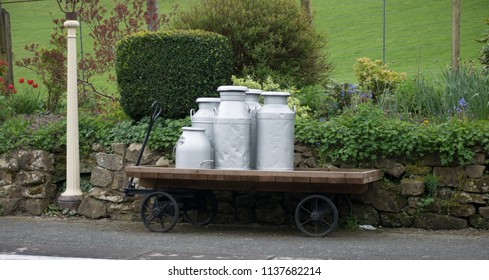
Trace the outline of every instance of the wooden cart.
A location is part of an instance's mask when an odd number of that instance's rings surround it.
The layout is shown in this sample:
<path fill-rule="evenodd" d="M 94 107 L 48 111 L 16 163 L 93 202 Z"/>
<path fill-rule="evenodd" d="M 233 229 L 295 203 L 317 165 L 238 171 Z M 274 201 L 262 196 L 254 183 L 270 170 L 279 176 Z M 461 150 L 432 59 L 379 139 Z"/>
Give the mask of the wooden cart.
<path fill-rule="evenodd" d="M 298 203 L 295 212 L 295 222 L 300 231 L 310 236 L 323 237 L 333 231 L 338 222 L 338 209 L 340 203 L 348 203 L 351 211 L 351 203 L 344 194 L 356 194 L 366 192 L 370 185 L 381 178 L 380 170 L 360 169 L 298 169 L 291 171 L 233 170 L 201 169 L 184 169 L 150 166 L 129 166 L 125 168 L 127 176 L 140 179 L 138 188 L 130 185 L 126 190 L 126 195 L 145 195 L 141 205 L 141 215 L 144 225 L 150 230 L 155 231 L 166 232 L 172 229 L 178 220 L 182 211 L 183 219 L 194 224 L 203 225 L 210 223 L 217 213 L 218 205 L 212 191 L 286 192 L 303 193 L 309 194 Z M 324 194 L 342 194 L 335 196 L 328 196 Z"/>

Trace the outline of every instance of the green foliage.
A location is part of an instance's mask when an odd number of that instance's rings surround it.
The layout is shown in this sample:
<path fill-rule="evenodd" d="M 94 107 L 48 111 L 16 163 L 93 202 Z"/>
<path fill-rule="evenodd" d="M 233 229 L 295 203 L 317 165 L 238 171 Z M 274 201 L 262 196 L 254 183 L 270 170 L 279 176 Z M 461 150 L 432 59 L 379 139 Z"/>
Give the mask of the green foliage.
<path fill-rule="evenodd" d="M 396 99 L 398 112 L 407 120 L 419 121 L 424 119 L 428 119 L 433 122 L 441 123 L 451 119 L 468 120 L 478 119 L 479 120 L 489 120 L 489 76 L 483 75 L 480 71 L 467 66 L 463 66 L 457 71 L 446 70 L 440 78 L 436 81 L 429 81 L 420 76 L 402 83 L 396 90 Z"/>
<path fill-rule="evenodd" d="M 9 118 L 14 112 L 8 101 L 8 97 L 0 94 L 0 109 L 1 107 L 0 114 L 0 124 L 5 120 Z"/>
<path fill-rule="evenodd" d="M 427 174 L 424 179 L 424 183 L 426 190 L 427 193 L 429 197 L 433 197 L 436 195 L 436 191 L 439 184 L 439 180 L 437 176 L 432 174 Z"/>
<path fill-rule="evenodd" d="M 346 220 L 345 227 L 344 225 L 345 230 L 350 231 L 357 231 L 359 228 L 359 223 L 358 219 L 354 216 L 348 216 Z"/>
<path fill-rule="evenodd" d="M 172 30 L 157 32 L 142 32 L 131 35 L 119 42 L 117 46 L 116 74 L 121 97 L 121 104 L 126 114 L 135 120 L 139 120 L 148 115 L 151 105 L 155 100 L 159 102 L 163 109 L 162 118 L 180 118 L 186 116 L 191 108 L 195 108 L 195 101 L 199 96 L 217 96 L 216 89 L 221 85 L 230 84 L 232 65 L 232 51 L 228 41 L 225 37 L 211 32 L 195 31 Z"/>
<path fill-rule="evenodd" d="M 319 154 L 322 161 L 331 162 L 341 161 L 359 165 L 371 162 L 381 158 L 402 157 L 413 160 L 419 158 L 428 153 L 439 153 L 442 164 L 448 164 L 454 162 L 464 165 L 471 164 L 474 154 L 474 147 L 480 147 L 489 152 L 489 122 L 485 121 L 464 122 L 455 120 L 437 125 L 433 124 L 427 125 L 407 122 L 387 117 L 382 110 L 372 104 L 366 103 L 360 105 L 329 121 L 325 122 L 304 119 L 296 121 L 296 139 L 301 142 L 318 146 Z"/>
<path fill-rule="evenodd" d="M 1 123 L 0 130 L 0 153 L 3 153 L 14 150 L 28 143 L 28 139 L 26 135 L 28 130 L 29 125 L 29 121 L 21 117 L 17 116 L 9 119 Z"/>
<path fill-rule="evenodd" d="M 226 36 L 231 42 L 234 54 L 234 65 L 233 74 L 239 77 L 243 77 L 249 75 L 262 84 L 269 76 L 282 85 L 286 84 L 300 86 L 325 82 L 332 68 L 326 60 L 325 49 L 326 41 L 325 37 L 316 32 L 308 17 L 301 8 L 298 1 L 288 0 L 201 0 L 188 10 L 178 14 L 173 25 L 179 29 L 200 29 L 215 32 Z"/>
<path fill-rule="evenodd" d="M 287 92 L 292 95 L 288 98 L 288 106 L 296 112 L 296 118 L 309 118 L 310 108 L 302 104 L 299 98 L 298 91 L 294 88 L 281 88 L 280 85 L 274 82 L 270 76 L 261 84 L 252 79 L 250 75 L 244 78 L 237 78 L 234 76 L 232 76 L 233 85 L 245 86 L 251 89 L 258 89 L 264 91 L 270 91 Z"/>
<path fill-rule="evenodd" d="M 484 68 L 485 73 L 489 75 L 489 28 L 488 28 L 485 33 L 483 37 L 477 41 L 483 44 L 482 48 L 480 50 L 481 55 L 480 57 L 480 61 Z M 489 19 L 486 19 L 486 23 L 489 27 Z"/>
<path fill-rule="evenodd" d="M 156 150 L 162 150 L 170 153 L 182 133 L 181 128 L 186 126 L 190 126 L 190 117 L 185 117 L 187 118 L 174 120 L 172 119 L 159 120 L 155 123 L 148 142 L 149 147 Z M 134 123 L 128 121 L 120 122 L 110 130 L 111 137 L 104 142 L 109 143 L 113 143 L 115 142 L 128 144 L 135 143 L 142 143 L 146 134 L 148 123 L 148 119 L 144 117 L 141 121 Z"/>
<path fill-rule="evenodd" d="M 55 204 L 49 204 L 45 210 L 43 211 L 43 215 L 54 217 L 60 216 L 62 212 L 60 208 Z"/>
<path fill-rule="evenodd" d="M 354 68 L 355 70 L 355 75 L 358 81 L 360 86 L 372 93 L 374 101 L 380 98 L 382 94 L 394 91 L 397 85 L 401 82 L 406 79 L 407 75 L 406 73 L 398 73 L 388 69 L 387 65 L 380 60 L 373 61 L 368 58 L 358 58 Z"/>

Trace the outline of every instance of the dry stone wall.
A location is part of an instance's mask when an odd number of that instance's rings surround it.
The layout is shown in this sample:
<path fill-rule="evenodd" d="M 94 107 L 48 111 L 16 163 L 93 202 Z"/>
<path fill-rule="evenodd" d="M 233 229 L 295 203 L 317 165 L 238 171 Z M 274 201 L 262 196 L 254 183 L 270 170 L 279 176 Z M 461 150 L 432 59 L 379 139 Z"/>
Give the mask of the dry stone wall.
<path fill-rule="evenodd" d="M 383 170 L 385 178 L 373 184 L 365 194 L 351 196 L 353 216 L 350 221 L 368 225 L 388 227 L 414 227 L 432 229 L 489 228 L 489 173 L 487 161 L 489 155 L 478 151 L 472 164 L 467 166 L 443 166 L 436 155 L 430 155 L 417 162 L 408 162 L 397 159 L 388 159 L 373 163 L 369 167 Z M 40 215 L 53 205 L 61 192 L 64 178 L 63 155 L 49 153 L 42 151 L 17 151 L 0 155 L 0 215 L 17 215 L 21 214 Z M 94 144 L 92 156 L 82 160 L 82 174 L 91 185 L 91 189 L 85 194 L 78 210 L 78 214 L 92 219 L 105 218 L 120 220 L 139 220 L 140 197 L 130 197 L 123 195 L 128 182 L 123 166 L 135 164 L 141 144 L 124 145 L 115 143 L 111 146 L 110 152 Z M 214 192 L 219 202 L 219 212 L 216 223 L 254 223 L 279 225 L 292 224 L 295 207 L 306 194 L 243 192 Z M 318 167 L 314 148 L 298 144 L 295 147 L 295 167 L 314 168 Z M 171 162 L 160 153 L 146 149 L 141 161 L 142 165 L 157 165 L 168 166 Z M 425 180 L 429 176 L 437 178 L 434 190 L 430 189 Z M 337 163 L 328 167 L 350 167 L 344 164 Z"/>

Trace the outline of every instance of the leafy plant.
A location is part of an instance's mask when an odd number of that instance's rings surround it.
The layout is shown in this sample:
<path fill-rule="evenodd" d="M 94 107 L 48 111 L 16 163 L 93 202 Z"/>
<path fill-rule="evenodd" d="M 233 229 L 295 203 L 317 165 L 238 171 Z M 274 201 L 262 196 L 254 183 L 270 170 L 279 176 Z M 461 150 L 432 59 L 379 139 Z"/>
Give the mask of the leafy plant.
<path fill-rule="evenodd" d="M 358 219 L 354 216 L 351 216 L 347 217 L 345 225 L 345 230 L 350 231 L 355 231 L 359 229 L 359 223 Z"/>
<path fill-rule="evenodd" d="M 442 164 L 457 163 L 463 165 L 471 164 L 474 154 L 474 147 L 480 147 L 485 151 L 489 151 L 489 121 L 465 122 L 454 120 L 441 124 L 432 124 L 412 123 L 393 118 L 387 117 L 382 110 L 372 104 L 364 103 L 326 122 L 305 119 L 296 121 L 296 140 L 309 144 L 318 146 L 319 155 L 324 162 L 335 162 L 340 161 L 358 165 L 368 163 L 381 158 L 402 157 L 412 160 L 417 159 L 428 153 L 439 153 Z"/>
<path fill-rule="evenodd" d="M 294 85 L 299 87 L 319 83 L 324 83 L 332 69 L 332 65 L 327 62 L 325 52 L 326 38 L 315 31 L 310 19 L 297 2 L 292 0 L 202 0 L 188 10 L 178 14 L 173 23 L 173 27 L 180 29 L 200 29 L 215 32 L 228 38 L 232 46 L 234 57 L 233 75 L 244 78 L 248 75 L 262 84 L 269 77 L 282 85 Z"/>
<path fill-rule="evenodd" d="M 424 182 L 426 190 L 426 191 L 429 197 L 433 197 L 436 195 L 436 191 L 439 184 L 439 180 L 437 176 L 432 174 L 425 175 Z"/>
<path fill-rule="evenodd" d="M 407 75 L 406 73 L 400 73 L 386 69 L 389 67 L 380 60 L 373 61 L 368 58 L 359 58 L 354 66 L 355 74 L 360 86 L 371 93 L 374 101 L 378 100 L 382 94 L 392 92 L 394 91 L 398 84 L 406 79 Z"/>
<path fill-rule="evenodd" d="M 61 214 L 62 213 L 60 208 L 55 204 L 49 204 L 45 210 L 43 211 L 43 215 L 50 216 L 60 216 Z"/>
<path fill-rule="evenodd" d="M 12 88 L 12 93 L 8 98 L 8 102 L 10 107 L 14 113 L 19 114 L 31 114 L 42 109 L 43 105 L 43 95 L 38 88 L 38 84 L 33 80 L 29 80 L 25 81 L 24 77 L 19 79 L 20 88 Z"/>

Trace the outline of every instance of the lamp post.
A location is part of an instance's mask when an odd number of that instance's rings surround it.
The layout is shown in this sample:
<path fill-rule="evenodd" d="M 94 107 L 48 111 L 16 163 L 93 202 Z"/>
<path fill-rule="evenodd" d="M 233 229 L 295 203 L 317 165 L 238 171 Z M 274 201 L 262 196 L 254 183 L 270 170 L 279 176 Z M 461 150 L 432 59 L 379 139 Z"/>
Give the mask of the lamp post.
<path fill-rule="evenodd" d="M 79 140 L 78 117 L 77 69 L 76 40 L 76 30 L 79 26 L 77 19 L 77 14 L 83 4 L 83 0 L 56 0 L 62 12 L 64 12 L 66 20 L 63 25 L 67 28 L 67 132 L 66 177 L 66 189 L 58 198 L 59 207 L 71 209 L 77 209 L 81 202 L 82 193 L 80 186 Z"/>

